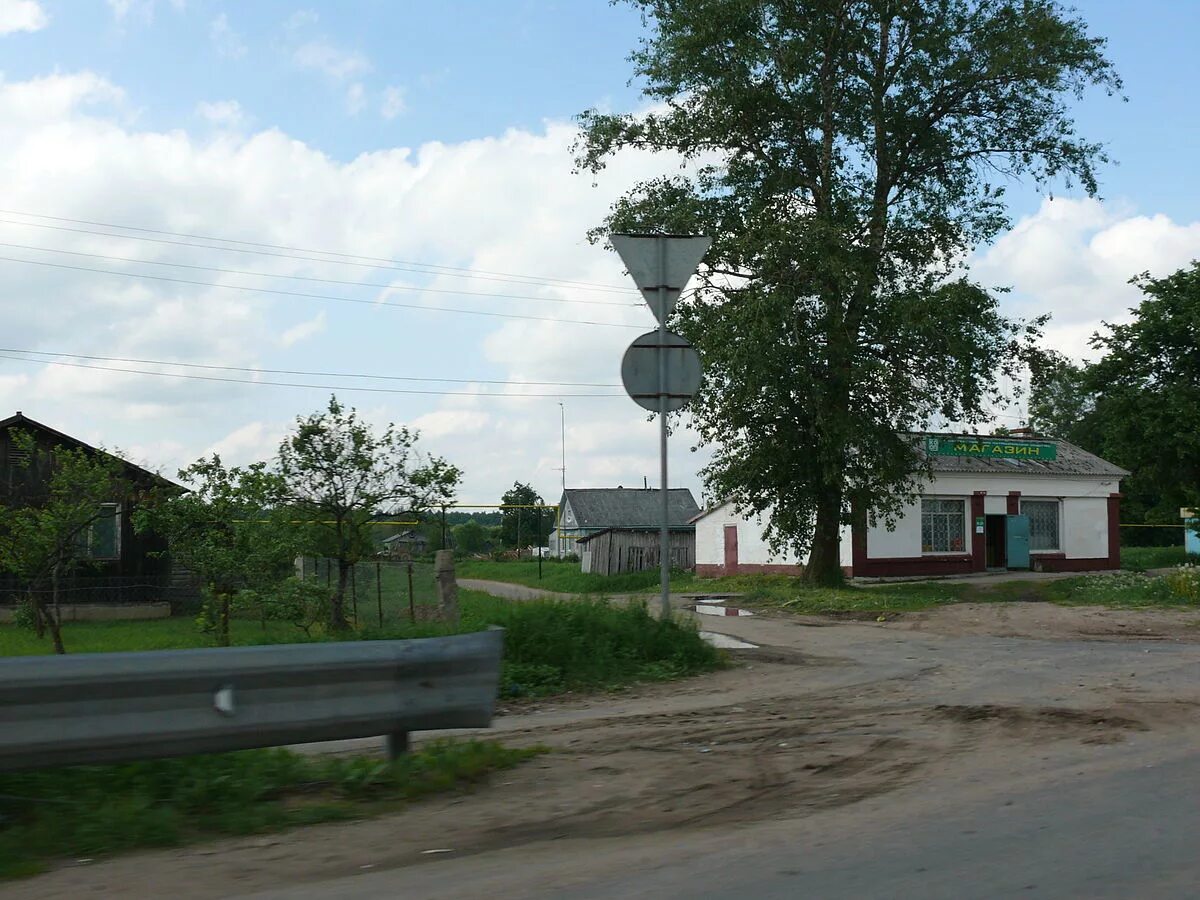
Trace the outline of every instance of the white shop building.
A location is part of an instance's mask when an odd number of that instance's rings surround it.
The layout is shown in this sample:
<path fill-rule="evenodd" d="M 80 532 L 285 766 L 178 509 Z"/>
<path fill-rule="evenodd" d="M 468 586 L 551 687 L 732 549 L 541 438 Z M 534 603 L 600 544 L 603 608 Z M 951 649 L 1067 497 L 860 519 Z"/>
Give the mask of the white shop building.
<path fill-rule="evenodd" d="M 846 575 L 861 577 L 955 575 L 992 570 L 1083 571 L 1119 568 L 1119 481 L 1129 472 L 1063 440 L 939 434 L 920 436 L 922 453 L 931 461 L 932 474 L 890 531 L 882 522 L 868 526 L 862 516 L 841 531 L 840 559 Z M 764 523 L 726 503 L 705 511 L 696 518 L 696 572 L 703 576 L 758 572 L 799 574 L 805 561 L 789 554 L 773 555 L 762 537 Z"/>

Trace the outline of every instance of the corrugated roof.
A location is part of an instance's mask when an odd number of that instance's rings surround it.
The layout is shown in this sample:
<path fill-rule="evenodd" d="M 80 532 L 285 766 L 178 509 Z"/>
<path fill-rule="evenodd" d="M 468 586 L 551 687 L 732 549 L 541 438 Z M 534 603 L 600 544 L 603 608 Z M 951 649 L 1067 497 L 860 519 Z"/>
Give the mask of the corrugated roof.
<path fill-rule="evenodd" d="M 984 473 L 996 475 L 1011 474 L 1052 476 L 1061 475 L 1124 477 L 1130 472 L 1062 439 L 1034 437 L 1012 438 L 1013 443 L 1032 442 L 1055 445 L 1057 457 L 1053 460 L 1039 460 L 1023 458 L 992 458 L 934 455 L 931 459 L 933 473 Z M 925 437 L 983 440 L 994 442 L 1006 440 L 997 436 L 942 433 L 931 433 L 911 436 L 919 442 Z M 918 444 L 919 452 L 925 457 L 923 442 Z"/>
<path fill-rule="evenodd" d="M 567 489 L 563 495 L 576 516 L 575 528 L 616 528 L 658 527 L 661 521 L 661 490 L 653 489 L 600 488 L 596 489 Z M 675 488 L 668 491 L 669 525 L 685 526 L 700 510 L 690 490 L 685 488 Z"/>

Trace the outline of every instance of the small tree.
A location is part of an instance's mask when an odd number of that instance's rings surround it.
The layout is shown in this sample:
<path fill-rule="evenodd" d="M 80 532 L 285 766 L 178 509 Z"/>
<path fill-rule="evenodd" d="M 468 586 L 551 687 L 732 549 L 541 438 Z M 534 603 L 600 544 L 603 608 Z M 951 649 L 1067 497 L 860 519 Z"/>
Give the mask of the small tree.
<path fill-rule="evenodd" d="M 541 507 L 544 503 L 542 498 L 531 485 L 516 481 L 512 488 L 504 493 L 501 500 L 502 505 L 509 508 L 502 509 L 501 535 L 504 544 L 519 549 L 521 545 L 533 544 L 540 546 L 545 543 L 552 525 L 551 516 L 547 516 L 544 510 L 524 507 Z"/>
<path fill-rule="evenodd" d="M 419 434 L 390 423 L 380 436 L 351 409 L 347 409 L 333 396 L 324 410 L 297 419 L 295 432 L 280 445 L 277 462 L 282 500 L 309 523 L 314 546 L 338 561 L 338 581 L 331 601 L 330 628 L 337 631 L 349 628 L 343 601 L 352 567 L 372 550 L 371 515 L 396 510 L 419 513 L 452 500 L 461 476 L 460 470 L 442 458 L 419 453 L 415 447 Z"/>
<path fill-rule="evenodd" d="M 220 645 L 229 645 L 231 609 L 237 596 L 245 590 L 261 596 L 277 588 L 290 575 L 289 567 L 297 551 L 297 529 L 288 522 L 288 512 L 276 504 L 282 490 L 280 479 L 261 462 L 245 468 L 226 468 L 215 453 L 210 459 L 202 459 L 178 473 L 181 480 L 193 487 L 189 492 L 161 499 L 140 512 L 135 523 L 139 529 L 152 529 L 167 539 L 172 557 L 200 578 L 207 599 L 201 615 L 202 628 L 214 632 Z"/>
<path fill-rule="evenodd" d="M 92 558 L 96 533 L 114 517 L 114 509 L 131 499 L 131 487 L 123 477 L 121 461 L 105 453 L 89 453 L 81 449 L 56 446 L 51 452 L 49 476 L 44 488 L 40 484 L 25 497 L 0 507 L 0 570 L 10 571 L 26 582 L 28 601 L 39 637 L 49 630 L 56 654 L 65 653 L 61 629 L 60 591 L 62 579 Z M 13 431 L 10 439 L 20 461 L 13 464 L 28 471 L 36 458 L 37 448 L 33 437 L 24 432 Z M 120 528 L 119 513 L 114 527 Z"/>
<path fill-rule="evenodd" d="M 473 554 L 482 552 L 487 549 L 489 531 L 472 518 L 465 523 L 455 526 L 453 530 L 455 548 L 463 553 Z"/>

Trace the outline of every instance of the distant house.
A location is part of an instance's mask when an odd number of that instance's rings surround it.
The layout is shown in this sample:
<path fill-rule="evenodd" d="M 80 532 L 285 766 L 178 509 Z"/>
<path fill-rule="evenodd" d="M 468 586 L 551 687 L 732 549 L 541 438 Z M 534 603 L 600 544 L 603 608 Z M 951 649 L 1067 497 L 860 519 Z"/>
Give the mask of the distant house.
<path fill-rule="evenodd" d="M 172 587 L 171 562 L 162 554 L 167 548 L 163 537 L 149 532 L 136 533 L 132 521 L 133 509 L 130 503 L 114 497 L 112 503 L 102 504 L 104 515 L 93 524 L 86 539 L 85 563 L 65 586 L 73 603 L 125 603 L 164 600 Z M 184 490 L 180 486 L 154 473 L 31 419 L 19 412 L 0 421 L 0 503 L 7 505 L 37 504 L 49 480 L 55 447 L 80 449 L 89 454 L 102 455 L 118 459 L 135 497 L 155 489 Z M 4 602 L 22 587 L 13 575 L 0 572 L 0 602 Z M 28 434 L 35 440 L 31 458 L 18 458 L 23 452 L 14 445 L 12 437 L 17 430 Z"/>
<path fill-rule="evenodd" d="M 1185 553 L 1200 555 L 1200 515 L 1194 510 L 1181 508 L 1180 513 L 1184 521 L 1185 539 Z"/>
<path fill-rule="evenodd" d="M 852 525 L 842 525 L 839 555 L 844 574 L 860 577 L 890 577 L 956 575 L 1013 569 L 1055 572 L 1117 569 L 1120 565 L 1119 523 L 1120 479 L 1129 472 L 1065 441 L 1028 434 L 1001 436 L 930 434 L 913 436 L 931 471 L 889 529 L 885 522 L 867 523 L 865 515 L 854 513 Z M 705 576 L 757 573 L 799 574 L 807 560 L 788 553 L 775 554 L 762 538 L 765 522 L 724 502 L 697 517 L 696 573 Z"/>
<path fill-rule="evenodd" d="M 428 539 L 421 531 L 413 530 L 407 530 L 393 534 L 382 541 L 385 556 L 395 559 L 412 559 L 428 553 Z"/>
<path fill-rule="evenodd" d="M 658 528 L 661 523 L 662 492 L 658 489 L 629 489 L 619 487 L 611 488 L 569 489 L 563 492 L 559 505 L 555 528 L 550 537 L 551 553 L 560 558 L 580 551 L 576 541 L 609 529 L 635 531 Z M 684 487 L 668 490 L 669 525 L 674 529 L 691 529 L 690 520 L 701 512 L 690 490 Z"/>

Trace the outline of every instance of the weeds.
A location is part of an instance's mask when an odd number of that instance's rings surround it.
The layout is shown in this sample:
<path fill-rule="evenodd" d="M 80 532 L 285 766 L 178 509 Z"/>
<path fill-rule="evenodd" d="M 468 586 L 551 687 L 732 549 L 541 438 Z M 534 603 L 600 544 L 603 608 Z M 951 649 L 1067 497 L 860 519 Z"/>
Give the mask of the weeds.
<path fill-rule="evenodd" d="M 312 823 L 356 818 L 393 808 L 399 802 L 468 785 L 494 771 L 512 767 L 540 751 L 506 748 L 492 741 L 436 741 L 394 762 L 368 757 L 304 756 L 281 748 L 114 765 L 68 767 L 0 775 L 0 878 L 33 875 L 54 858 L 97 856 L 136 848 L 174 846 L 208 837 L 259 833 Z"/>

